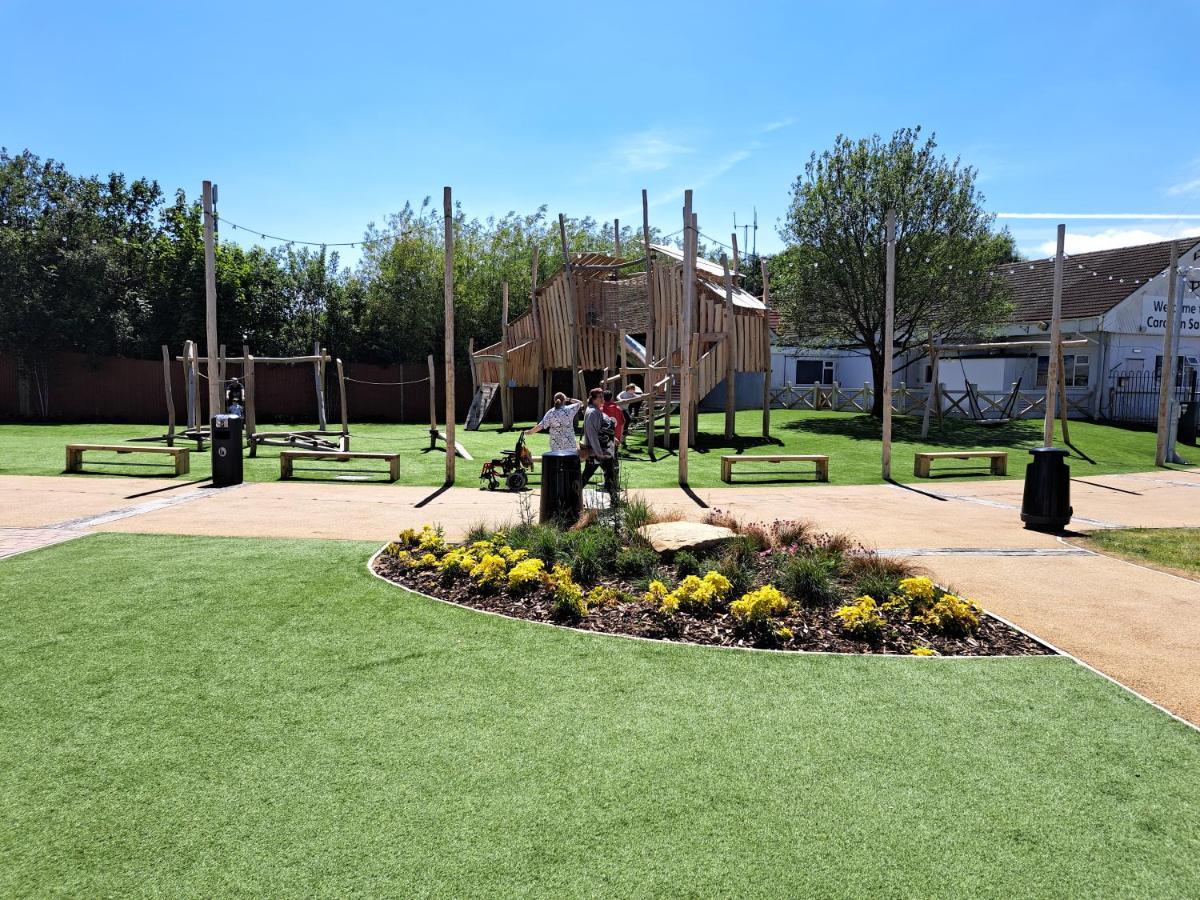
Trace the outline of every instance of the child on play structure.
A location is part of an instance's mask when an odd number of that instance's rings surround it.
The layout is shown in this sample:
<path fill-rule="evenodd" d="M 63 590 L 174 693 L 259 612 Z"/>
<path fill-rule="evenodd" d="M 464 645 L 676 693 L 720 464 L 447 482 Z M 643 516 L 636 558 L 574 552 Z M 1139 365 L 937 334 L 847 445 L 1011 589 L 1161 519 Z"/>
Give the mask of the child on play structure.
<path fill-rule="evenodd" d="M 237 377 L 232 377 L 229 382 L 226 394 L 226 407 L 230 415 L 240 417 L 244 417 L 244 388 L 240 381 Z"/>

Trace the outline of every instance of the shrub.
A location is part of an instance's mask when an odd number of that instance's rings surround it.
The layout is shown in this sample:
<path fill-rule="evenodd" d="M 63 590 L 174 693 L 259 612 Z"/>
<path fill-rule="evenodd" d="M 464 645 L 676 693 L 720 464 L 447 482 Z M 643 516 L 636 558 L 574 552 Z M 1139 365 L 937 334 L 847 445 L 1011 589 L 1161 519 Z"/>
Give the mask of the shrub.
<path fill-rule="evenodd" d="M 735 532 L 741 532 L 742 528 L 740 520 L 732 513 L 718 509 L 713 509 L 703 518 L 704 523 L 715 526 L 728 528 Z"/>
<path fill-rule="evenodd" d="M 921 614 L 913 617 L 913 621 L 927 625 L 937 631 L 950 636 L 963 636 L 975 633 L 979 628 L 981 608 L 970 600 L 950 593 L 943 593 Z"/>
<path fill-rule="evenodd" d="M 645 597 L 646 601 L 655 605 L 660 613 L 670 616 L 679 611 L 701 614 L 709 612 L 729 596 L 731 585 L 729 581 L 717 571 L 709 571 L 703 578 L 693 575 L 687 575 L 672 592 L 660 581 L 652 581 Z"/>
<path fill-rule="evenodd" d="M 535 531 L 531 536 L 531 542 L 528 548 L 531 555 L 540 559 L 547 565 L 552 565 L 559 559 L 561 541 L 560 534 L 556 529 L 550 526 L 537 526 Z"/>
<path fill-rule="evenodd" d="M 736 552 L 728 553 L 724 551 L 714 558 L 707 558 L 701 562 L 701 568 L 706 571 L 713 570 L 718 572 L 730 582 L 729 596 L 739 596 L 752 590 L 757 577 L 756 567 L 751 563 L 743 560 L 742 556 Z"/>
<path fill-rule="evenodd" d="M 837 560 L 820 553 L 803 553 L 794 555 L 785 555 L 778 569 L 779 582 L 788 595 L 795 598 L 804 605 L 812 607 L 827 606 L 838 600 L 839 593 L 835 580 Z"/>
<path fill-rule="evenodd" d="M 938 656 L 939 654 L 930 647 L 919 645 L 910 648 L 910 654 L 915 656 L 928 657 Z"/>
<path fill-rule="evenodd" d="M 523 593 L 533 589 L 542 582 L 545 572 L 545 566 L 541 559 L 531 558 L 520 561 L 509 570 L 507 580 L 509 590 L 515 594 Z"/>
<path fill-rule="evenodd" d="M 467 548 L 453 548 L 443 555 L 437 565 L 442 577 L 443 582 L 449 583 L 459 576 L 468 576 L 478 563 L 478 559 L 471 554 Z"/>
<path fill-rule="evenodd" d="M 587 605 L 583 590 L 573 579 L 569 569 L 562 565 L 555 565 L 547 578 L 548 585 L 551 591 L 551 603 L 553 616 L 562 621 L 577 621 L 587 615 Z"/>
<path fill-rule="evenodd" d="M 615 589 L 605 585 L 597 585 L 588 592 L 585 599 L 586 605 L 588 609 L 599 608 L 603 608 L 620 603 L 620 596 Z"/>
<path fill-rule="evenodd" d="M 730 604 L 730 611 L 735 621 L 743 625 L 765 624 L 772 618 L 786 614 L 791 607 L 791 602 L 783 593 L 773 586 L 765 585 L 747 594 Z"/>
<path fill-rule="evenodd" d="M 400 548 L 439 553 L 445 550 L 444 530 L 439 526 L 434 526 L 426 524 L 418 531 L 414 529 L 404 529 L 399 534 L 396 543 Z"/>
<path fill-rule="evenodd" d="M 835 615 L 840 621 L 843 629 L 854 636 L 873 641 L 881 636 L 885 621 L 874 598 L 867 596 L 860 596 L 851 604 L 843 606 L 836 610 Z"/>
<path fill-rule="evenodd" d="M 673 560 L 675 567 L 676 578 L 681 580 L 689 576 L 698 576 L 701 571 L 700 563 L 694 555 L 688 551 L 684 550 L 676 553 Z"/>
<path fill-rule="evenodd" d="M 470 572 L 470 577 L 479 587 L 490 587 L 498 585 L 507 580 L 507 565 L 502 555 L 492 553 L 483 556 Z"/>
<path fill-rule="evenodd" d="M 639 542 L 622 548 L 617 555 L 615 564 L 618 572 L 630 576 L 645 576 L 650 574 L 660 562 L 659 554 L 649 546 Z"/>
<path fill-rule="evenodd" d="M 739 541 L 753 552 L 759 552 L 771 546 L 771 540 L 767 528 L 760 523 L 754 522 L 745 525 L 735 542 Z"/>
<path fill-rule="evenodd" d="M 900 590 L 908 602 L 908 609 L 910 614 L 917 615 L 924 612 L 936 599 L 937 589 L 929 577 L 906 577 L 899 582 Z"/>

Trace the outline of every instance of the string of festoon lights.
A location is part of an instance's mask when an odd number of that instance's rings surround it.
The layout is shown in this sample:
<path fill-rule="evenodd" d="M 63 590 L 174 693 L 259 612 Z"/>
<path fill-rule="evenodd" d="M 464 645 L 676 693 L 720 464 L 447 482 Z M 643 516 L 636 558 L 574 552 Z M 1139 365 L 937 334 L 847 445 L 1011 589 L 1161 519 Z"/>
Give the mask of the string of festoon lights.
<path fill-rule="evenodd" d="M 1055 261 L 1055 257 L 1033 260 L 1018 260 L 1001 264 L 985 271 L 989 277 L 1000 275 L 1014 277 L 1029 271 L 1036 271 L 1039 266 L 1048 266 L 1052 271 Z M 1157 279 L 1165 279 L 1168 274 L 1165 267 L 1161 272 L 1149 277 L 1132 277 L 1120 274 L 1106 274 L 1082 263 L 1074 262 L 1076 270 L 1089 274 L 1094 277 L 1121 284 L 1130 283 L 1134 285 L 1148 284 Z M 1176 269 L 1176 276 L 1186 278 L 1194 273 L 1200 278 L 1200 265 L 1179 265 Z M 1065 265 L 1073 262 L 1071 255 L 1064 253 L 1063 257 Z M 945 264 L 944 270 L 950 272 L 956 267 L 952 264 Z M 820 269 L 820 262 L 812 262 L 811 268 Z M 845 265 L 845 257 L 837 259 L 838 265 Z M 976 275 L 975 269 L 967 269 L 968 276 Z M 925 255 L 924 263 L 928 264 L 932 262 L 931 257 Z M 905 247 L 905 254 L 911 254 L 913 248 Z"/>

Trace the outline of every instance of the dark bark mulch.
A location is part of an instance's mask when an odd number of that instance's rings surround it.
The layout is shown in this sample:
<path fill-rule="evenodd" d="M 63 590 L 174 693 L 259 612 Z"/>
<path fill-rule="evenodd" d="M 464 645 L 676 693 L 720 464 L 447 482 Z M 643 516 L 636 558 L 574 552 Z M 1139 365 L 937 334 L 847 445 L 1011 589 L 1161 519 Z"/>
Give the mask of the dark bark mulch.
<path fill-rule="evenodd" d="M 446 586 L 436 572 L 404 571 L 390 558 L 381 554 L 374 563 L 376 572 L 395 584 L 467 606 L 516 618 L 567 625 L 584 630 L 705 645 L 737 647 L 764 646 L 797 651 L 830 651 L 860 654 L 909 654 L 913 646 L 927 646 L 944 656 L 1045 655 L 1052 650 L 985 613 L 975 636 L 949 637 L 910 622 L 889 622 L 882 639 L 874 644 L 846 634 L 833 614 L 835 607 L 801 608 L 775 622 L 792 630 L 794 636 L 785 642 L 763 643 L 737 632 L 729 612 L 721 611 L 703 618 L 680 613 L 666 623 L 648 603 L 639 600 L 595 608 L 579 621 L 563 622 L 555 617 L 549 596 L 543 589 L 518 598 L 503 592 L 482 591 L 464 579 Z M 630 585 L 614 581 L 610 586 L 633 594 Z"/>

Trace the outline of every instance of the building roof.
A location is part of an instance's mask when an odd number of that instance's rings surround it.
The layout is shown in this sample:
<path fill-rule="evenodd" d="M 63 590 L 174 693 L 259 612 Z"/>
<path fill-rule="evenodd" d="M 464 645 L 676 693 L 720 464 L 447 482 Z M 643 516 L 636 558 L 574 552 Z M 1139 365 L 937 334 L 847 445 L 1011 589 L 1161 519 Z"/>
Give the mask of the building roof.
<path fill-rule="evenodd" d="M 1181 264 L 1193 265 L 1192 257 L 1200 247 L 1200 235 L 1177 240 L 1070 255 L 1064 260 L 1062 304 L 1062 318 L 1067 319 L 1085 318 L 1105 314 L 1148 281 L 1163 272 L 1169 264 L 1171 243 L 1178 245 Z M 1012 323 L 1049 320 L 1052 306 L 1054 258 L 1007 263 L 997 267 L 997 275 L 1003 277 L 1012 290 L 1013 308 L 1008 320 Z"/>
<path fill-rule="evenodd" d="M 722 294 L 724 290 L 724 267 L 700 257 L 696 257 L 696 274 L 702 279 L 718 288 Z M 733 290 L 734 305 L 742 308 L 762 310 L 766 308 L 760 299 L 739 287 L 735 286 Z M 650 244 L 651 250 L 681 262 L 683 261 L 683 254 L 681 249 L 664 245 Z"/>

